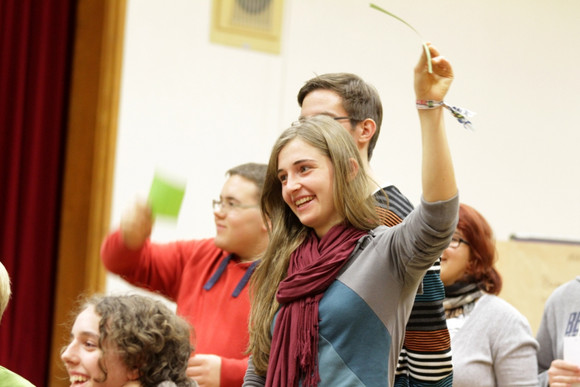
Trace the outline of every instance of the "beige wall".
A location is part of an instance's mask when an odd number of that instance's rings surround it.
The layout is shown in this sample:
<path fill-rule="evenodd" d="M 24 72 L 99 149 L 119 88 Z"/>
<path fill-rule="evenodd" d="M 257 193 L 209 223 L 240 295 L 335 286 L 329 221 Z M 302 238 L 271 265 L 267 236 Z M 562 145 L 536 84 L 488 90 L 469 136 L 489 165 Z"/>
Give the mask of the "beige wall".
<path fill-rule="evenodd" d="M 378 88 L 386 111 L 382 131 L 372 163 L 378 175 L 395 183 L 415 204 L 420 200 L 420 141 L 412 87 L 412 70 L 421 51 L 420 39 L 405 24 L 370 8 L 368 3 L 357 0 L 285 0 L 281 55 L 275 55 L 210 43 L 209 34 L 212 1 L 173 0 L 162 4 L 157 0 L 128 0 L 117 155 L 113 196 L 112 226 L 117 224 L 123 209 L 138 195 L 146 195 L 155 169 L 167 170 L 188 180 L 183 211 L 177 223 L 159 224 L 153 236 L 160 239 L 214 235 L 210 204 L 223 183 L 223 174 L 230 166 L 249 161 L 266 161 L 275 137 L 299 115 L 296 94 L 301 85 L 314 74 L 335 71 L 356 72 Z M 427 39 L 435 43 L 454 65 L 456 77 L 447 101 L 476 111 L 475 132 L 467 132 L 449 116 L 447 125 L 462 201 L 475 207 L 487 217 L 499 240 L 507 240 L 512 233 L 532 234 L 550 238 L 580 239 L 580 151 L 580 129 L 577 121 L 580 53 L 580 2 L 567 0 L 461 0 L 376 2 L 413 25 Z"/>
<path fill-rule="evenodd" d="M 412 70 L 421 50 L 420 39 L 404 24 L 374 10 L 359 0 L 285 0 L 283 21 L 282 46 L 280 56 L 209 43 L 211 1 L 171 0 L 128 0 L 117 154 L 110 227 L 117 227 L 122 211 L 138 196 L 146 196 L 155 170 L 165 170 L 186 179 L 188 184 L 180 218 L 175 222 L 158 222 L 152 234 L 156 241 L 215 235 L 210 202 L 219 193 L 227 168 L 246 161 L 266 161 L 275 137 L 299 115 L 296 94 L 304 81 L 319 73 L 340 71 L 355 72 L 379 88 L 385 110 L 383 129 L 371 164 L 379 176 L 394 183 L 416 204 L 420 196 L 420 141 L 412 87 Z M 442 0 L 438 1 L 408 0 L 376 3 L 411 23 L 426 39 L 435 43 L 453 64 L 456 77 L 447 101 L 476 111 L 475 132 L 468 132 L 448 116 L 447 126 L 462 201 L 475 207 L 488 219 L 500 241 L 507 241 L 511 233 L 530 234 L 549 238 L 580 239 L 580 151 L 580 129 L 577 121 L 580 53 L 580 2 L 567 0 Z M 511 251 L 513 243 L 500 244 L 501 266 L 519 264 L 506 269 L 504 295 L 527 314 L 534 328 L 539 322 L 536 316 L 552 282 L 538 275 L 557 267 L 570 278 L 579 273 L 576 263 L 561 257 L 557 246 Z M 121 289 L 120 283 L 109 277 L 109 290 Z M 544 269 L 533 273 L 535 265 Z M 518 275 L 529 269 L 529 275 Z"/>
<path fill-rule="evenodd" d="M 560 285 L 573 279 L 580 274 L 580 245 L 510 241 L 506 242 L 499 242 L 497 246 L 499 258 L 497 266 L 503 278 L 503 289 L 500 296 L 513 305 L 528 318 L 534 335 L 539 327 L 545 302 L 554 289 Z"/>

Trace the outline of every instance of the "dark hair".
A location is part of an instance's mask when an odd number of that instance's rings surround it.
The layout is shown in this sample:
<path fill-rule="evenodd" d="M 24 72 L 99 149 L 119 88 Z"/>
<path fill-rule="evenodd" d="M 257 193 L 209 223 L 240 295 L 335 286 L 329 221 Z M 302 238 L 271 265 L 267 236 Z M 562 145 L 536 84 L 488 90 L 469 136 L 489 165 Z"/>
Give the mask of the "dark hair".
<path fill-rule="evenodd" d="M 459 218 L 457 228 L 468 242 L 470 250 L 470 258 L 466 273 L 470 281 L 478 284 L 481 289 L 488 293 L 496 295 L 500 293 L 502 286 L 502 280 L 501 276 L 494 266 L 497 256 L 497 252 L 492 229 L 484 217 L 475 209 L 461 202 L 459 210 Z"/>
<path fill-rule="evenodd" d="M 86 299 L 76 315 L 92 305 L 100 317 L 99 326 L 99 347 L 103 352 L 99 364 L 107 379 L 107 373 L 102 361 L 106 351 L 113 347 L 128 370 L 138 369 L 138 380 L 144 386 L 156 386 L 165 381 L 170 381 L 181 387 L 190 387 L 195 385 L 191 379 L 186 376 L 187 363 L 193 349 L 190 343 L 190 326 L 187 322 L 172 311 L 162 302 L 148 296 L 135 295 L 106 296 L 96 295 Z"/>
<path fill-rule="evenodd" d="M 253 182 L 257 186 L 258 190 L 257 195 L 257 199 L 259 199 L 261 195 L 263 188 L 266 175 L 267 168 L 267 164 L 255 163 L 246 163 L 237 166 L 230 169 L 226 172 L 226 176 L 233 176 L 237 175 L 242 177 Z"/>
<path fill-rule="evenodd" d="M 357 75 L 349 73 L 330 73 L 317 76 L 307 81 L 303 87 L 299 90 L 297 98 L 300 108 L 307 94 L 319 89 L 330 90 L 338 94 L 343 100 L 343 107 L 351 119 L 351 126 L 368 118 L 375 120 L 376 126 L 376 131 L 369 143 L 368 152 L 368 159 L 371 159 L 374 148 L 379 137 L 383 114 L 382 104 L 378 92 L 375 87 L 365 81 Z"/>

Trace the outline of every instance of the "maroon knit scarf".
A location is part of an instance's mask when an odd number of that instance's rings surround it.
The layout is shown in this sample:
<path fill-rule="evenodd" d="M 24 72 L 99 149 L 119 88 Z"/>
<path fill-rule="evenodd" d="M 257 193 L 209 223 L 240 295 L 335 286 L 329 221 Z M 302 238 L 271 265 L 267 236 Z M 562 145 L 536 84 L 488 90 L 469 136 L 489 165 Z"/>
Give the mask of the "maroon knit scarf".
<path fill-rule="evenodd" d="M 266 386 L 297 386 L 301 379 L 303 387 L 316 386 L 320 380 L 318 369 L 318 332 L 319 328 L 318 305 L 326 290 L 336 278 L 340 270 L 348 260 L 357 242 L 367 232 L 356 229 L 351 226 L 337 225 L 330 229 L 320 241 L 313 231 L 300 246 L 291 255 L 287 277 L 278 285 L 277 300 L 281 306 L 276 318 L 269 359 Z"/>

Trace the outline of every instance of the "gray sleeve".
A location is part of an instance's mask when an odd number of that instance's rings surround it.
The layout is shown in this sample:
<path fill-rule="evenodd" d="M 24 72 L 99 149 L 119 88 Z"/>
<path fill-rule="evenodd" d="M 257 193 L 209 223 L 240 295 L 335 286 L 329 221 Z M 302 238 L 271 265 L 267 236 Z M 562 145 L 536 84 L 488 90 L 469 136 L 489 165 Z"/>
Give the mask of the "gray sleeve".
<path fill-rule="evenodd" d="M 543 313 L 542 318 L 536 337 L 540 347 L 537 355 L 539 378 L 540 386 L 547 387 L 549 379 L 547 372 L 551 365 L 552 361 L 563 358 L 563 342 L 562 338 L 566 335 L 567 319 L 570 314 L 575 312 L 580 306 L 577 300 L 580 299 L 580 288 L 577 281 L 573 280 L 562 285 L 555 289 L 546 302 Z"/>
<path fill-rule="evenodd" d="M 244 378 L 243 387 L 265 386 L 266 382 L 266 378 L 255 373 L 255 369 L 253 365 L 252 356 L 249 357 L 248 366 Z"/>
<path fill-rule="evenodd" d="M 455 230 L 458 218 L 459 199 L 457 195 L 447 201 L 427 202 L 421 197 L 421 203 L 404 221 L 397 230 L 393 232 L 393 236 L 391 256 L 401 258 L 394 262 L 400 278 L 412 279 L 411 283 L 421 279 L 426 271 L 436 260 L 447 246 Z"/>
<path fill-rule="evenodd" d="M 536 336 L 539 345 L 539 349 L 537 357 L 538 365 L 538 379 L 541 387 L 548 387 L 548 376 L 547 372 L 553 360 L 556 359 L 556 355 L 553 350 L 554 346 L 550 333 L 549 321 L 551 314 L 551 306 L 548 299 L 543 313 L 541 323 Z"/>
<path fill-rule="evenodd" d="M 494 363 L 495 374 L 497 378 L 498 386 L 510 386 L 514 385 L 523 386 L 537 386 L 537 353 L 538 345 L 532 334 L 531 329 L 525 317 L 517 312 L 511 313 L 502 313 L 501 324 L 497 337 L 497 351 L 495 352 Z"/>

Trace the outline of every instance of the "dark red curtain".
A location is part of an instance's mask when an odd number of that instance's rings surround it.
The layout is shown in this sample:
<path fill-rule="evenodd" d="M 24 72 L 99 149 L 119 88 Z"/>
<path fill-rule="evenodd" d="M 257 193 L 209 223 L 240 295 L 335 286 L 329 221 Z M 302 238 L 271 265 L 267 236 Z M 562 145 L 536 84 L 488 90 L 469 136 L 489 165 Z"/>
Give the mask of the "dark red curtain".
<path fill-rule="evenodd" d="M 67 111 L 73 41 L 76 0 L 0 0 L 0 259 L 11 276 L 13 296 L 0 324 L 0 364 L 23 376 L 39 387 L 49 385 L 47 381 L 52 324 L 53 295 L 58 243 L 61 191 L 67 118 Z"/>

